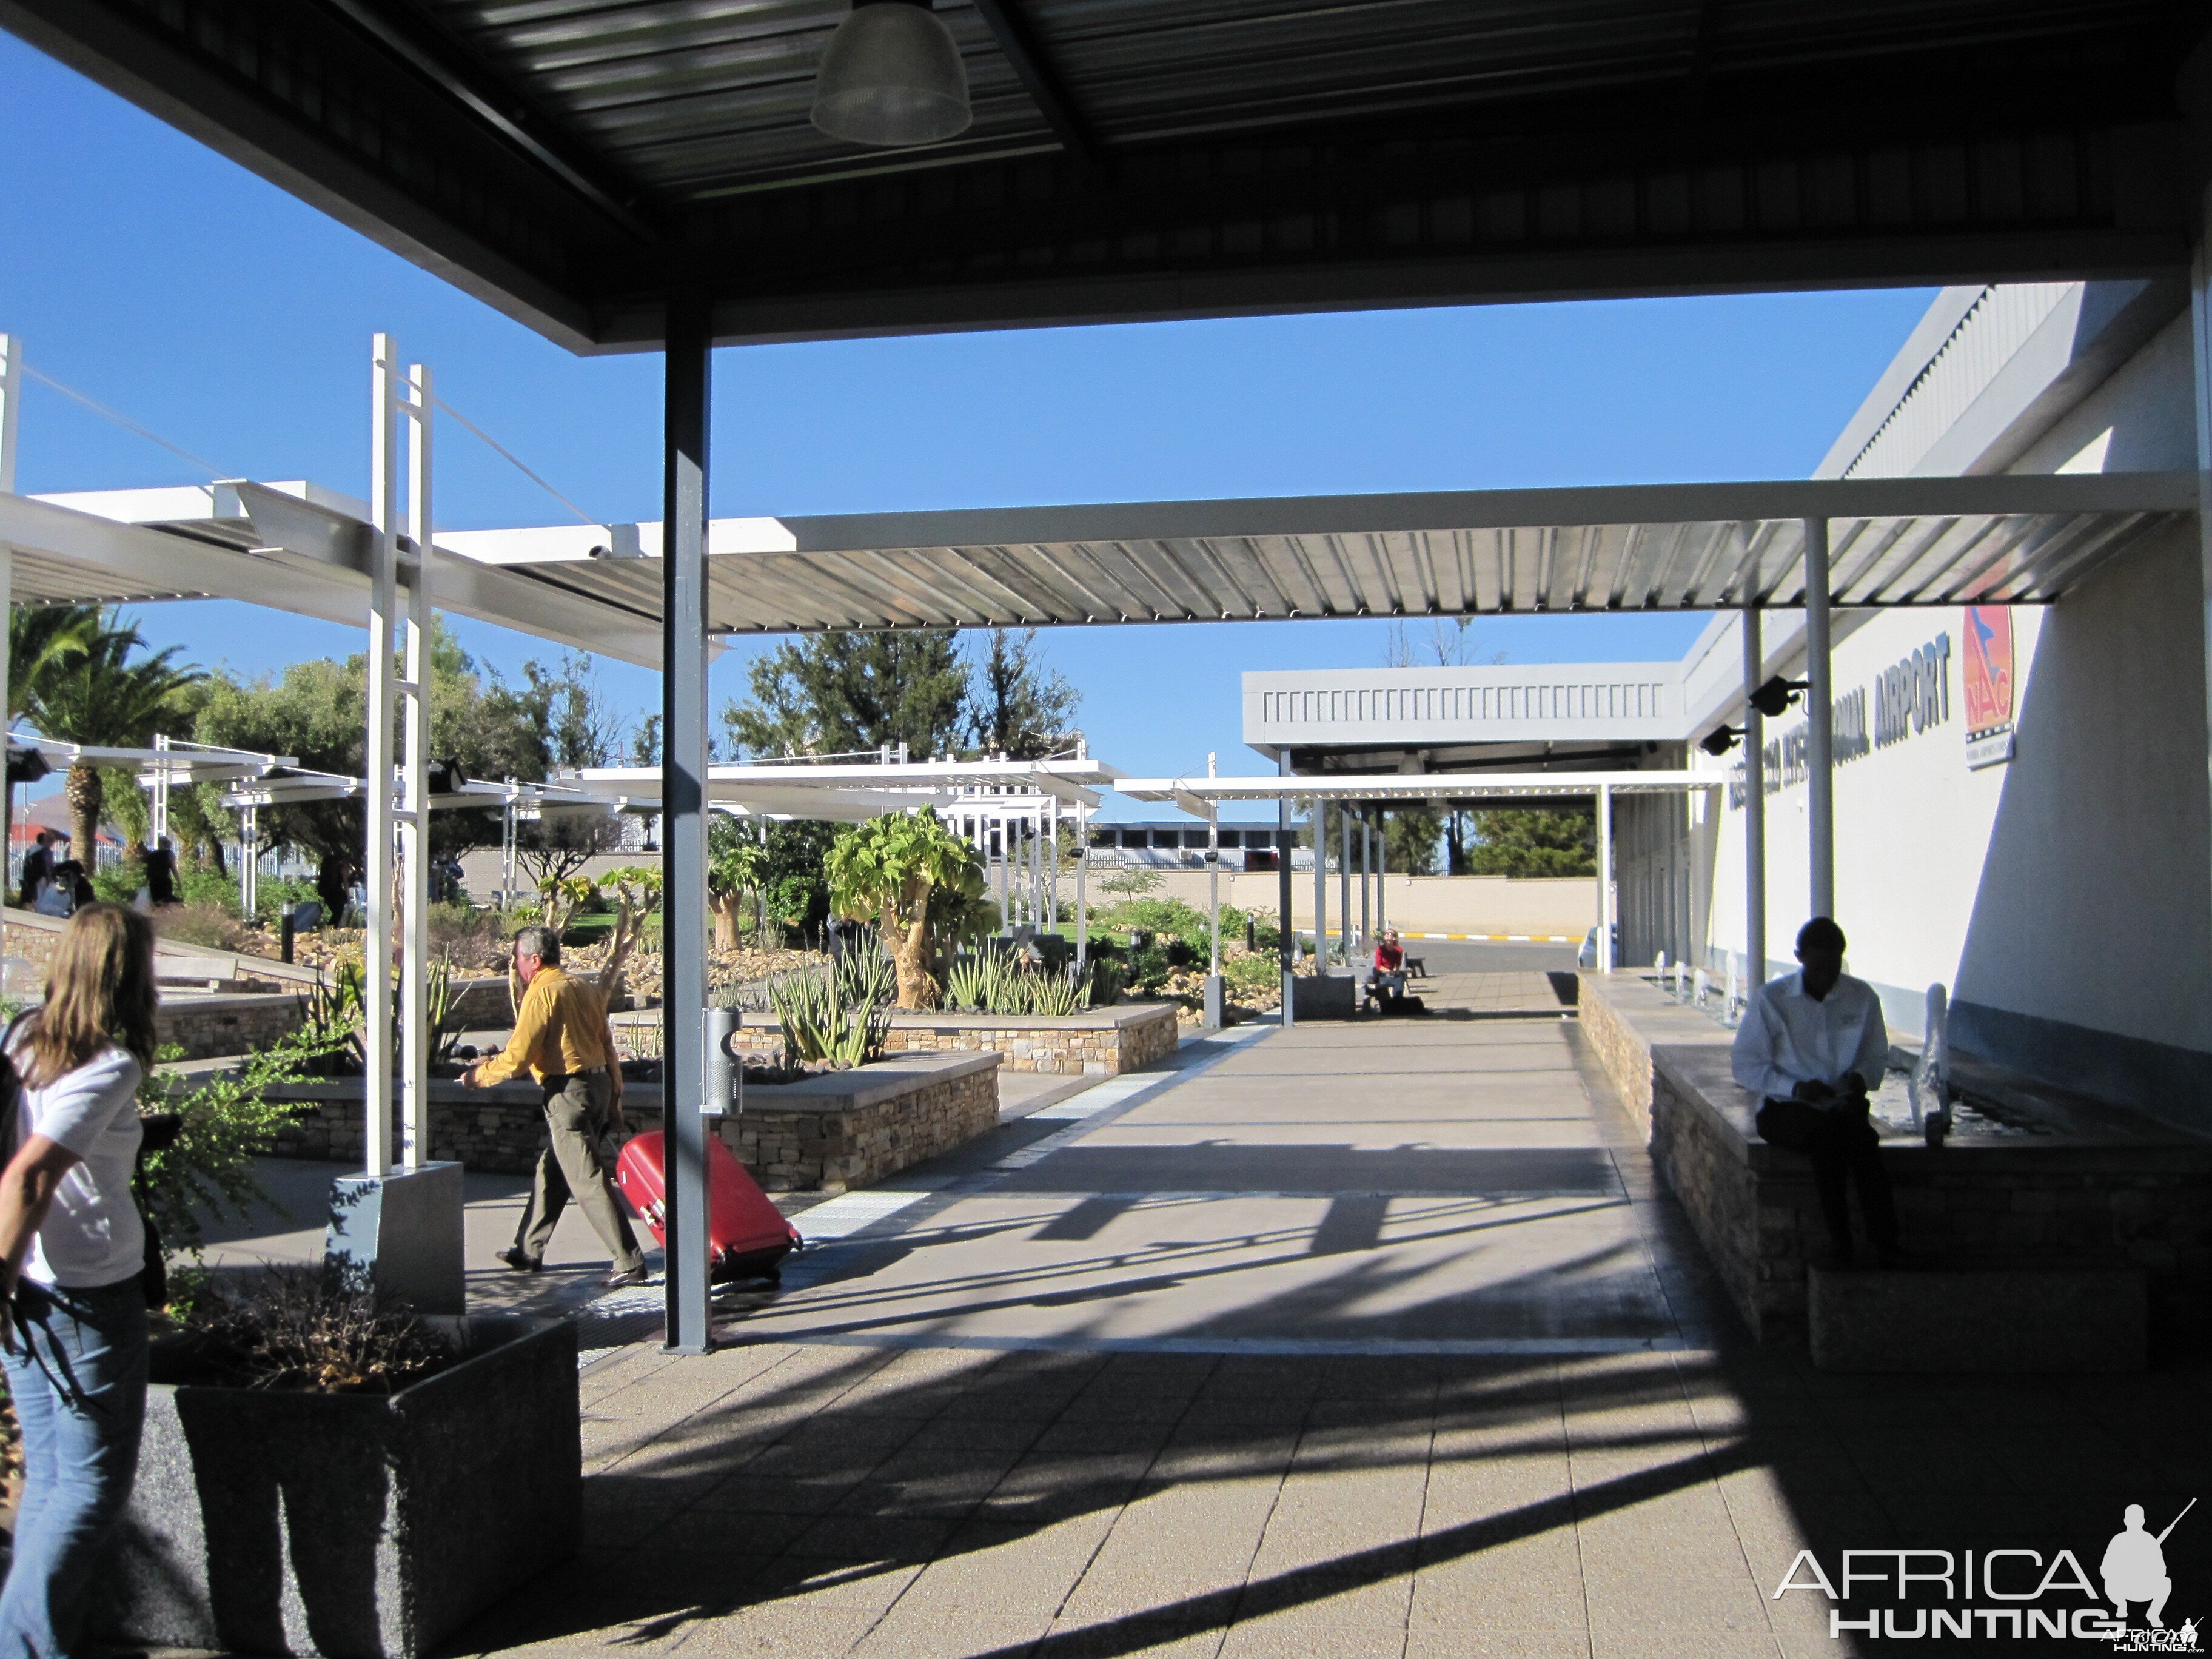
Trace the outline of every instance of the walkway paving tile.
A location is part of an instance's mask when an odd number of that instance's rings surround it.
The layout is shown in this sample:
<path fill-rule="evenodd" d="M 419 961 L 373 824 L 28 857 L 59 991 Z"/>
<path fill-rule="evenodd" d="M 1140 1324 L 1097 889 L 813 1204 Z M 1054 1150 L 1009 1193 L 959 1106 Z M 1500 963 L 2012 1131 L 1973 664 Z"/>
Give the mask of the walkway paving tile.
<path fill-rule="evenodd" d="M 640 1344 L 585 1369 L 587 1559 L 477 1622 L 453 1650 L 1071 1659 L 1079 1655 L 1430 1659 L 1854 1657 L 1862 1645 L 1828 1637 L 1824 1596 L 1773 1593 L 1801 1549 L 1929 1547 L 2067 1547 L 2090 1560 L 2131 1501 L 2166 1519 L 2212 1480 L 2212 1448 L 2202 1437 L 2203 1360 L 2133 1378 L 1834 1377 L 1746 1339 L 1631 1126 L 1540 976 L 1436 981 L 1437 1016 L 1188 1042 L 1158 1075 L 1085 1116 L 1024 1121 L 943 1164 L 904 1172 L 886 1196 L 914 1200 L 796 1260 L 780 1294 L 737 1305 L 712 1356 L 676 1359 Z M 2177 1587 L 2212 1585 L 2212 1524 L 2186 1523 L 2167 1546 Z"/>

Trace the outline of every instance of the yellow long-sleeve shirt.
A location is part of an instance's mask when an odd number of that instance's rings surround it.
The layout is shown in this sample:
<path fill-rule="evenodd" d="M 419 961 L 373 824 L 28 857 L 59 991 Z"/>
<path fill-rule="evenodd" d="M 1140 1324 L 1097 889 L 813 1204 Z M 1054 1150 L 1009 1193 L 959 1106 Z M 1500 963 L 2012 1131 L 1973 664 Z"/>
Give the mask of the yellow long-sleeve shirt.
<path fill-rule="evenodd" d="M 517 1023 L 505 1050 L 480 1064 L 476 1078 L 480 1086 L 505 1081 L 526 1069 L 541 1083 L 548 1075 L 570 1075 L 609 1065 L 605 1010 L 597 990 L 550 965 L 540 968 L 526 991 L 517 1012 Z"/>

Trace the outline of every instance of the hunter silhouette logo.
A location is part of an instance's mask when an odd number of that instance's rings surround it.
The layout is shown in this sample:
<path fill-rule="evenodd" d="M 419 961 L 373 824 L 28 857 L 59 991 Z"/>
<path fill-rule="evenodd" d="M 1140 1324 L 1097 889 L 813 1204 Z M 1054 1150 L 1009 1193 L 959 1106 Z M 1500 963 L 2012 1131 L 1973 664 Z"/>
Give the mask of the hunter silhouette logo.
<path fill-rule="evenodd" d="M 1793 1591 L 1823 1595 L 1828 1601 L 1830 1638 L 1855 1634 L 1899 1640 L 1979 1639 L 2104 1641 L 2124 1653 L 2200 1652 L 2200 1626 L 2193 1617 L 2170 1629 L 2163 1618 L 2173 1587 L 2164 1554 L 2164 1543 L 2198 1501 L 2193 1498 L 2154 1535 L 2148 1530 L 2144 1506 L 2129 1504 L 2098 1565 L 2102 1593 L 2073 1550 L 2010 1547 L 1954 1551 L 1932 1547 L 1844 1550 L 1832 1578 L 1814 1552 L 1801 1549 L 1771 1595 L 1777 1601 Z M 2141 1607 L 2142 1624 L 2130 1624 L 2130 1607 Z"/>
<path fill-rule="evenodd" d="M 2129 1504 L 2124 1513 L 2124 1530 L 2113 1535 L 2105 1552 L 2100 1568 L 2105 1593 L 2124 1628 L 2112 1638 L 2117 1651 L 2197 1651 L 2198 1626 L 2195 1619 L 2185 1620 L 2179 1630 L 2167 1632 L 2161 1617 L 2172 1587 L 2163 1554 L 2163 1543 L 2197 1501 L 2193 1497 L 2168 1525 L 2154 1536 L 2145 1531 L 2145 1510 L 2142 1504 Z M 2145 1627 L 2126 1627 L 2130 1603 L 2144 1602 Z"/>

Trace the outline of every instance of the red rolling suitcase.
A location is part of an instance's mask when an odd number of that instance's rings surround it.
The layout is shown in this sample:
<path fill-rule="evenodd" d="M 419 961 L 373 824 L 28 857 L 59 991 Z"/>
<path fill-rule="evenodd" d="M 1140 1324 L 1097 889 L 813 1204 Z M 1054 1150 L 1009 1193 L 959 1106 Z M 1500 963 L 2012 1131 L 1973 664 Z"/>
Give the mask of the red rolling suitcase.
<path fill-rule="evenodd" d="M 780 1213 L 726 1145 L 710 1133 L 706 1141 L 709 1195 L 710 1279 L 718 1282 L 750 1277 L 774 1277 L 781 1259 L 801 1243 L 799 1232 Z M 665 1135 L 657 1130 L 637 1134 L 624 1145 L 617 1161 L 615 1181 L 619 1192 L 665 1249 Z"/>

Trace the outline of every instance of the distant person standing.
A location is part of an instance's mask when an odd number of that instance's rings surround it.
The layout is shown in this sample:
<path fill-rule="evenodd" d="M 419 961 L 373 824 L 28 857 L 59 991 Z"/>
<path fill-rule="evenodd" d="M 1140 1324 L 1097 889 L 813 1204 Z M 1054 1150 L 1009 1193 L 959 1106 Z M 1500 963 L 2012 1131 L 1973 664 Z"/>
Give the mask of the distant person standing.
<path fill-rule="evenodd" d="M 136 1476 L 148 1383 L 148 1310 L 141 1279 L 146 1241 L 130 1184 L 143 1133 L 134 1096 L 155 1050 L 154 935 L 145 917 L 117 905 L 93 904 L 73 916 L 56 944 L 42 1009 L 21 1021 L 8 1050 L 20 1081 L 6 1143 L 11 1154 L 0 1175 L 0 1346 L 23 1442 L 27 1480 L 4 1590 L 0 1590 L 0 1651 L 15 1659 L 59 1659 L 82 1652 L 85 1615 Z"/>
<path fill-rule="evenodd" d="M 538 1160 L 532 1188 L 514 1243 L 498 1259 L 520 1272 L 538 1272 L 562 1212 L 572 1194 L 613 1258 L 613 1272 L 604 1282 L 609 1288 L 639 1284 L 646 1279 L 644 1258 L 599 1153 L 601 1140 L 611 1130 L 623 1127 L 619 1069 L 605 1002 L 595 988 L 567 975 L 560 968 L 558 937 L 551 928 L 532 926 L 519 930 L 513 946 L 515 973 L 526 988 L 509 1043 L 501 1053 L 473 1066 L 462 1079 L 471 1088 L 488 1087 L 528 1070 L 542 1088 L 549 1142 Z"/>
<path fill-rule="evenodd" d="M 149 904 L 156 908 L 178 903 L 175 857 L 167 836 L 159 837 L 144 851 L 142 860 L 144 883 Z"/>
<path fill-rule="evenodd" d="M 1856 1183 L 1868 1237 L 1883 1265 L 1893 1265 L 1899 1233 L 1890 1183 L 1879 1154 L 1879 1137 L 1870 1121 L 1869 1097 L 1886 1070 L 1888 1041 L 1879 1000 L 1870 986 L 1842 972 L 1846 936 L 1832 919 L 1815 916 L 1801 928 L 1795 948 L 1801 970 L 1761 985 L 1747 1006 L 1733 1044 L 1732 1073 L 1736 1084 L 1760 1098 L 1755 1127 L 1768 1144 L 1808 1156 L 1837 1266 L 1850 1266 L 1855 1254 L 1845 1189 L 1847 1176 Z"/>
<path fill-rule="evenodd" d="M 18 898 L 20 907 L 27 909 L 36 906 L 41 885 L 52 877 L 54 861 L 52 848 L 57 836 L 52 830 L 41 829 L 37 833 L 33 848 L 27 854 L 21 870 Z"/>

